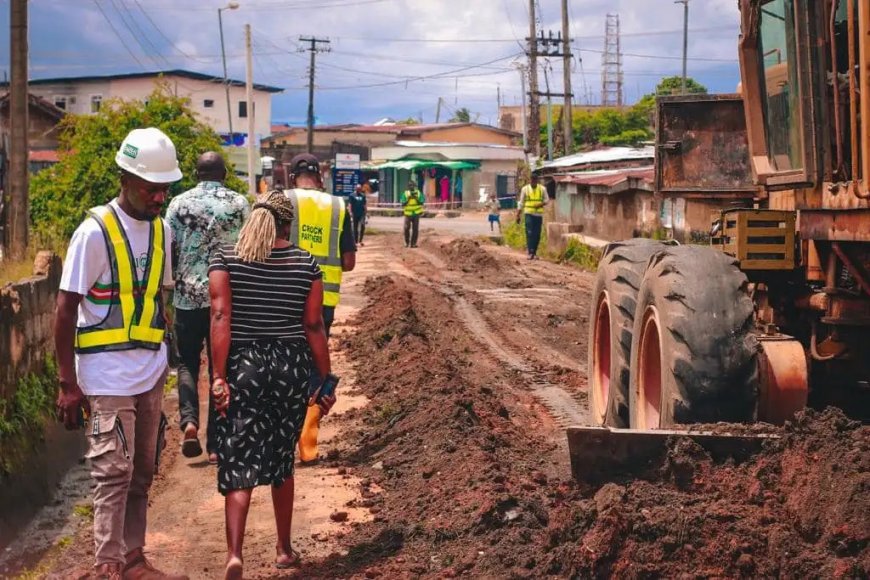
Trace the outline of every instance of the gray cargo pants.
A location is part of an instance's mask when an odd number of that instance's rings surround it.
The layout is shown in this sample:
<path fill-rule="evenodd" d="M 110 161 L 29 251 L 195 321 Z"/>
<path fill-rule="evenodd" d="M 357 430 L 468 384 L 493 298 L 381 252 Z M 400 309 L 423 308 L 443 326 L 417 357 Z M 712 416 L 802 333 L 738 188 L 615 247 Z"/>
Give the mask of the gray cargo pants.
<path fill-rule="evenodd" d="M 151 390 L 136 396 L 88 396 L 92 413 L 86 427 L 89 448 L 86 456 L 91 461 L 91 475 L 96 485 L 93 493 L 94 505 L 94 533 L 96 565 L 111 563 L 124 564 L 126 553 L 144 546 L 145 540 L 148 493 L 155 475 L 164 386 L 168 370 Z"/>

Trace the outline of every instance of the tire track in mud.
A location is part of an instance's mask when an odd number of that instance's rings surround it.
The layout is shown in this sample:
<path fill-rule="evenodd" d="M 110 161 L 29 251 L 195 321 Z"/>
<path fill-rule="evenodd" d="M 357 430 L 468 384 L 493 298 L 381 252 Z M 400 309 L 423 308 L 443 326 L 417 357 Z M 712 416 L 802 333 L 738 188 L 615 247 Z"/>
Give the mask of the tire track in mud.
<path fill-rule="evenodd" d="M 449 285 L 424 278 L 401 264 L 392 262 L 389 267 L 395 273 L 411 279 L 439 293 L 454 306 L 468 330 L 485 345 L 496 359 L 518 374 L 520 378 L 561 427 L 589 424 L 588 407 L 565 389 L 549 382 L 545 374 L 525 362 L 522 354 L 516 352 L 497 338 L 477 308 L 466 299 L 452 291 Z M 418 249 L 419 255 L 427 260 L 437 269 L 442 270 L 446 268 L 446 264 L 438 257 L 422 249 Z"/>

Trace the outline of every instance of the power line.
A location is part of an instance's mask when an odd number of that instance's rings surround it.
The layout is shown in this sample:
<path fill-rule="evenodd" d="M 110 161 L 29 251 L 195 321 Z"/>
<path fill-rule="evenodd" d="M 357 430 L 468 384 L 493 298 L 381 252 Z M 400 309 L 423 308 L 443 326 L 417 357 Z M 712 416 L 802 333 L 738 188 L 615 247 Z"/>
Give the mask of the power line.
<path fill-rule="evenodd" d="M 156 23 L 142 5 L 139 0 L 133 0 L 136 5 L 152 26 L 164 40 L 168 43 L 181 55 L 189 59 L 201 62 L 210 62 L 211 59 L 206 59 L 194 56 L 184 51 L 170 39 Z M 215 57 L 219 57 L 221 55 L 215 55 Z"/>
<path fill-rule="evenodd" d="M 98 0 L 92 0 L 106 21 L 110 28 L 132 58 L 138 63 L 141 68 L 147 70 L 147 68 L 138 58 L 126 43 L 116 28 L 103 9 Z"/>
<path fill-rule="evenodd" d="M 116 5 L 116 0 L 108 0 L 119 16 L 124 27 L 130 33 L 134 40 L 142 50 L 144 55 L 151 59 L 156 66 L 161 66 L 158 59 L 160 55 L 159 52 L 149 39 L 138 27 L 137 23 L 132 18 L 130 23 L 122 10 Z M 121 0 L 121 5 L 126 12 L 126 7 Z M 151 49 L 145 46 L 146 42 L 150 45 Z M 149 51 L 153 51 L 157 56 L 152 55 Z M 169 62 L 164 60 L 165 65 Z"/>

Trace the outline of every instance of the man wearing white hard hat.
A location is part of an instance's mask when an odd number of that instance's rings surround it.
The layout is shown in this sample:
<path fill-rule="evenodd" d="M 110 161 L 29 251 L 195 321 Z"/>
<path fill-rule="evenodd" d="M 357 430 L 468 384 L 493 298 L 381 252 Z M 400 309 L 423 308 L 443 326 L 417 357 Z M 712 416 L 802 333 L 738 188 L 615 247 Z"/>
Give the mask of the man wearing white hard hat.
<path fill-rule="evenodd" d="M 148 494 L 156 469 L 165 425 L 162 418 L 163 390 L 168 371 L 163 287 L 171 281 L 171 232 L 160 216 L 170 185 L 181 179 L 174 143 L 156 127 L 130 131 L 114 157 L 120 172 L 120 193 L 107 204 L 93 208 L 71 238 L 61 278 L 54 332 L 59 371 L 60 390 L 57 402 L 58 417 L 70 429 L 85 427 L 94 491 L 95 578 L 134 580 L 149 579 L 183 579 L 187 577 L 165 574 L 152 567 L 144 554 Z"/>

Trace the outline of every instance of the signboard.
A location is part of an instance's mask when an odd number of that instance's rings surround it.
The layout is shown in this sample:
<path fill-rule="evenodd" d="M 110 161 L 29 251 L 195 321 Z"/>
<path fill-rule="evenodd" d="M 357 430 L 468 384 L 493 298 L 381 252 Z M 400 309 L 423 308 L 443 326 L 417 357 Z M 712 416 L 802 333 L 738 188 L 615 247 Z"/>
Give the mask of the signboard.
<path fill-rule="evenodd" d="M 360 155 L 358 154 L 337 153 L 335 159 L 334 168 L 342 170 L 360 170 Z"/>
<path fill-rule="evenodd" d="M 354 192 L 355 188 L 361 182 L 361 173 L 359 169 L 341 169 L 337 167 L 333 169 L 333 195 L 349 196 Z"/>

